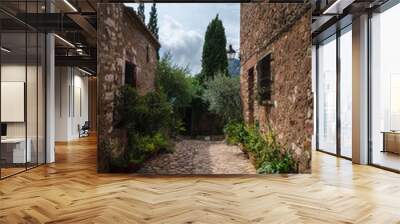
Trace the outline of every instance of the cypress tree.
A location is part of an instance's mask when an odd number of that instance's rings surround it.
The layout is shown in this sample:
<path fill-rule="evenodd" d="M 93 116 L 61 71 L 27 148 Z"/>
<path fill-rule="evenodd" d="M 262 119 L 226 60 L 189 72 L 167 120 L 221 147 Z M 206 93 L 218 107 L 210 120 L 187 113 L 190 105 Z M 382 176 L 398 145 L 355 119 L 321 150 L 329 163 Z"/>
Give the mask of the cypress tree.
<path fill-rule="evenodd" d="M 138 15 L 144 23 L 145 21 L 145 7 L 144 3 L 139 3 L 138 10 L 137 8 L 138 14 Z"/>
<path fill-rule="evenodd" d="M 148 28 L 154 35 L 157 39 L 158 41 L 159 37 L 158 32 L 159 30 L 158 25 L 157 10 L 156 5 L 154 2 L 151 8 L 150 15 L 149 24 L 148 22 L 148 26 L 147 24 Z M 159 53 L 157 50 L 157 59 L 159 59 Z"/>
<path fill-rule="evenodd" d="M 149 30 L 154 34 L 157 39 L 159 38 L 158 33 L 159 29 L 158 27 L 158 23 L 157 12 L 156 5 L 157 4 L 153 3 L 150 13 L 150 17 L 148 25 Z"/>
<path fill-rule="evenodd" d="M 228 64 L 226 48 L 226 39 L 225 30 L 222 22 L 217 14 L 216 16 L 209 24 L 206 31 L 205 36 L 202 55 L 202 73 L 201 77 L 202 81 L 212 78 L 218 73 L 228 75 Z"/>

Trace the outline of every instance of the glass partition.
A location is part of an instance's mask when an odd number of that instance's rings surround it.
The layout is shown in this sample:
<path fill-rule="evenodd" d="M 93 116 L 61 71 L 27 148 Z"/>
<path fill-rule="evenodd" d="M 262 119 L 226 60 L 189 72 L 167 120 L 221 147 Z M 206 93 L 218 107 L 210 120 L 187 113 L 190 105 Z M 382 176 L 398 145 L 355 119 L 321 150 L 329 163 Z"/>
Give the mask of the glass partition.
<path fill-rule="evenodd" d="M 18 16 L 23 16 L 25 12 L 36 13 L 43 10 L 43 1 L 35 1 L 31 2 L 23 1 L 15 2 L 1 2 L 0 7 L 7 11 L 14 10 L 13 13 L 8 13 L 0 12 L 0 45 L 1 49 L 0 66 L 0 88 L 1 92 L 0 103 L 1 136 L 0 153 L 0 178 L 4 178 L 37 166 L 45 162 L 45 60 L 46 56 L 45 47 L 46 42 L 45 35 L 34 28 L 17 19 Z"/>
<path fill-rule="evenodd" d="M 318 123 L 317 125 L 318 131 L 317 135 L 318 149 L 327 152 L 336 154 L 336 116 L 336 84 L 337 80 L 336 63 L 336 35 L 319 44 L 317 52 L 318 56 L 318 94 Z"/>
<path fill-rule="evenodd" d="M 45 108 L 46 90 L 45 92 L 46 86 L 45 81 L 46 81 L 45 77 L 46 55 L 46 38 L 44 33 L 38 33 L 38 62 L 37 67 L 38 71 L 37 80 L 37 162 L 39 165 L 45 163 L 46 154 L 45 147 L 46 149 L 45 140 Z"/>
<path fill-rule="evenodd" d="M 351 25 L 341 31 L 341 35 L 339 40 L 340 46 L 340 60 L 340 124 L 340 154 L 345 157 L 352 158 L 352 38 Z"/>
<path fill-rule="evenodd" d="M 371 53 L 371 64 L 372 68 L 371 75 L 371 87 L 370 110 L 371 128 L 370 133 L 372 142 L 371 157 L 371 162 L 376 165 L 396 170 L 400 170 L 400 63 L 399 59 L 400 45 L 400 31 L 397 27 L 400 20 L 400 3 L 382 13 L 374 15 L 371 19 Z"/>
<path fill-rule="evenodd" d="M 27 95 L 26 102 L 27 124 L 27 149 L 29 153 L 30 159 L 27 164 L 28 169 L 37 165 L 38 151 L 38 143 L 37 139 L 38 125 L 38 106 L 37 108 L 38 102 L 38 90 L 37 86 L 38 82 L 38 47 L 37 49 L 38 41 L 38 34 L 30 31 L 27 35 L 27 50 L 28 54 L 27 61 L 27 84 L 26 89 Z"/>
<path fill-rule="evenodd" d="M 26 161 L 30 162 L 30 151 L 25 150 L 27 146 L 26 137 L 27 130 L 25 113 L 26 85 L 27 66 L 26 65 L 27 56 L 26 45 L 26 32 L 18 33 L 1 33 L 1 40 L 2 53 L 1 60 L 1 107 L 1 125 L 2 129 L 1 144 L 1 159 L 2 163 L 1 170 L 2 178 L 22 171 L 26 169 Z"/>

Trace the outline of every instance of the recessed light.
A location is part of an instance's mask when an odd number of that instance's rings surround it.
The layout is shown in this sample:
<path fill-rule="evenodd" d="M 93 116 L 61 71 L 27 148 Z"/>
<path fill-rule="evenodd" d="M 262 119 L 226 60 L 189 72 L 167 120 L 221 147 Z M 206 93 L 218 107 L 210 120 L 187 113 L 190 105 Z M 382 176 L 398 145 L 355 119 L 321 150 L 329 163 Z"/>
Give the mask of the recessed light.
<path fill-rule="evenodd" d="M 78 12 L 78 10 L 67 0 L 63 0 L 65 4 L 67 4 L 73 11 Z"/>
<path fill-rule="evenodd" d="M 73 44 L 62 37 L 56 34 L 53 35 L 63 42 L 73 48 L 75 48 L 75 44 L 74 46 Z"/>
<path fill-rule="evenodd" d="M 346 8 L 354 2 L 356 0 L 337 0 L 327 8 L 322 14 L 326 15 L 329 14 L 342 14 L 344 9 Z"/>
<path fill-rule="evenodd" d="M 4 47 L 1 47 L 1 49 L 0 47 L 1 51 L 8 53 L 9 53 L 12 51 Z"/>
<path fill-rule="evenodd" d="M 94 75 L 93 74 L 83 69 L 78 67 L 78 71 L 79 70 L 84 73 L 90 76 Z"/>

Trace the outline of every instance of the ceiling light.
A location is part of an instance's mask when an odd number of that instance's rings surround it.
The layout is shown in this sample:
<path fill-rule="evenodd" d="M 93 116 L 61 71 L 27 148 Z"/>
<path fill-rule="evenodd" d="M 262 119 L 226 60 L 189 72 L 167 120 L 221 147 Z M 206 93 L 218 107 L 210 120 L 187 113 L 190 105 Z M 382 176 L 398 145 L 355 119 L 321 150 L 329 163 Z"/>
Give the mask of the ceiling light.
<path fill-rule="evenodd" d="M 79 70 L 84 73 L 90 76 L 94 75 L 93 74 L 83 69 L 78 67 L 78 71 Z"/>
<path fill-rule="evenodd" d="M 331 14 L 342 14 L 344 9 L 346 8 L 354 2 L 356 0 L 336 0 L 333 4 L 328 7 L 323 13 L 324 15 Z"/>
<path fill-rule="evenodd" d="M 63 42 L 73 48 L 75 48 L 75 44 L 74 46 L 73 44 L 62 37 L 56 34 L 53 35 Z"/>
<path fill-rule="evenodd" d="M 67 4 L 74 12 L 78 12 L 78 10 L 67 0 L 63 0 L 65 4 Z"/>
<path fill-rule="evenodd" d="M 1 49 L 0 47 L 1 51 L 8 53 L 9 53 L 12 51 L 4 47 L 1 47 Z"/>

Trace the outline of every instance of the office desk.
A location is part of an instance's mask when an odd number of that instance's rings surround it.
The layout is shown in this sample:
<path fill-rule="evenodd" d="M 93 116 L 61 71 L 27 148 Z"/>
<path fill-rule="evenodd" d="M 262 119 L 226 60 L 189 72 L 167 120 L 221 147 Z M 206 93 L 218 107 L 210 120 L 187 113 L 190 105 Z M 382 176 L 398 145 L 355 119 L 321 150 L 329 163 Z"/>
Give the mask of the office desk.
<path fill-rule="evenodd" d="M 383 151 L 381 152 L 390 152 L 398 154 L 400 154 L 400 132 L 396 131 L 388 131 L 386 132 L 382 132 L 383 136 Z"/>
<path fill-rule="evenodd" d="M 2 159 L 6 159 L 6 163 L 12 163 L 17 164 L 22 163 L 31 162 L 31 146 L 32 144 L 31 139 L 28 138 L 25 142 L 25 138 L 8 138 L 4 139 L 1 139 L 1 151 Z M 28 143 L 25 152 L 25 148 L 26 142 Z"/>

